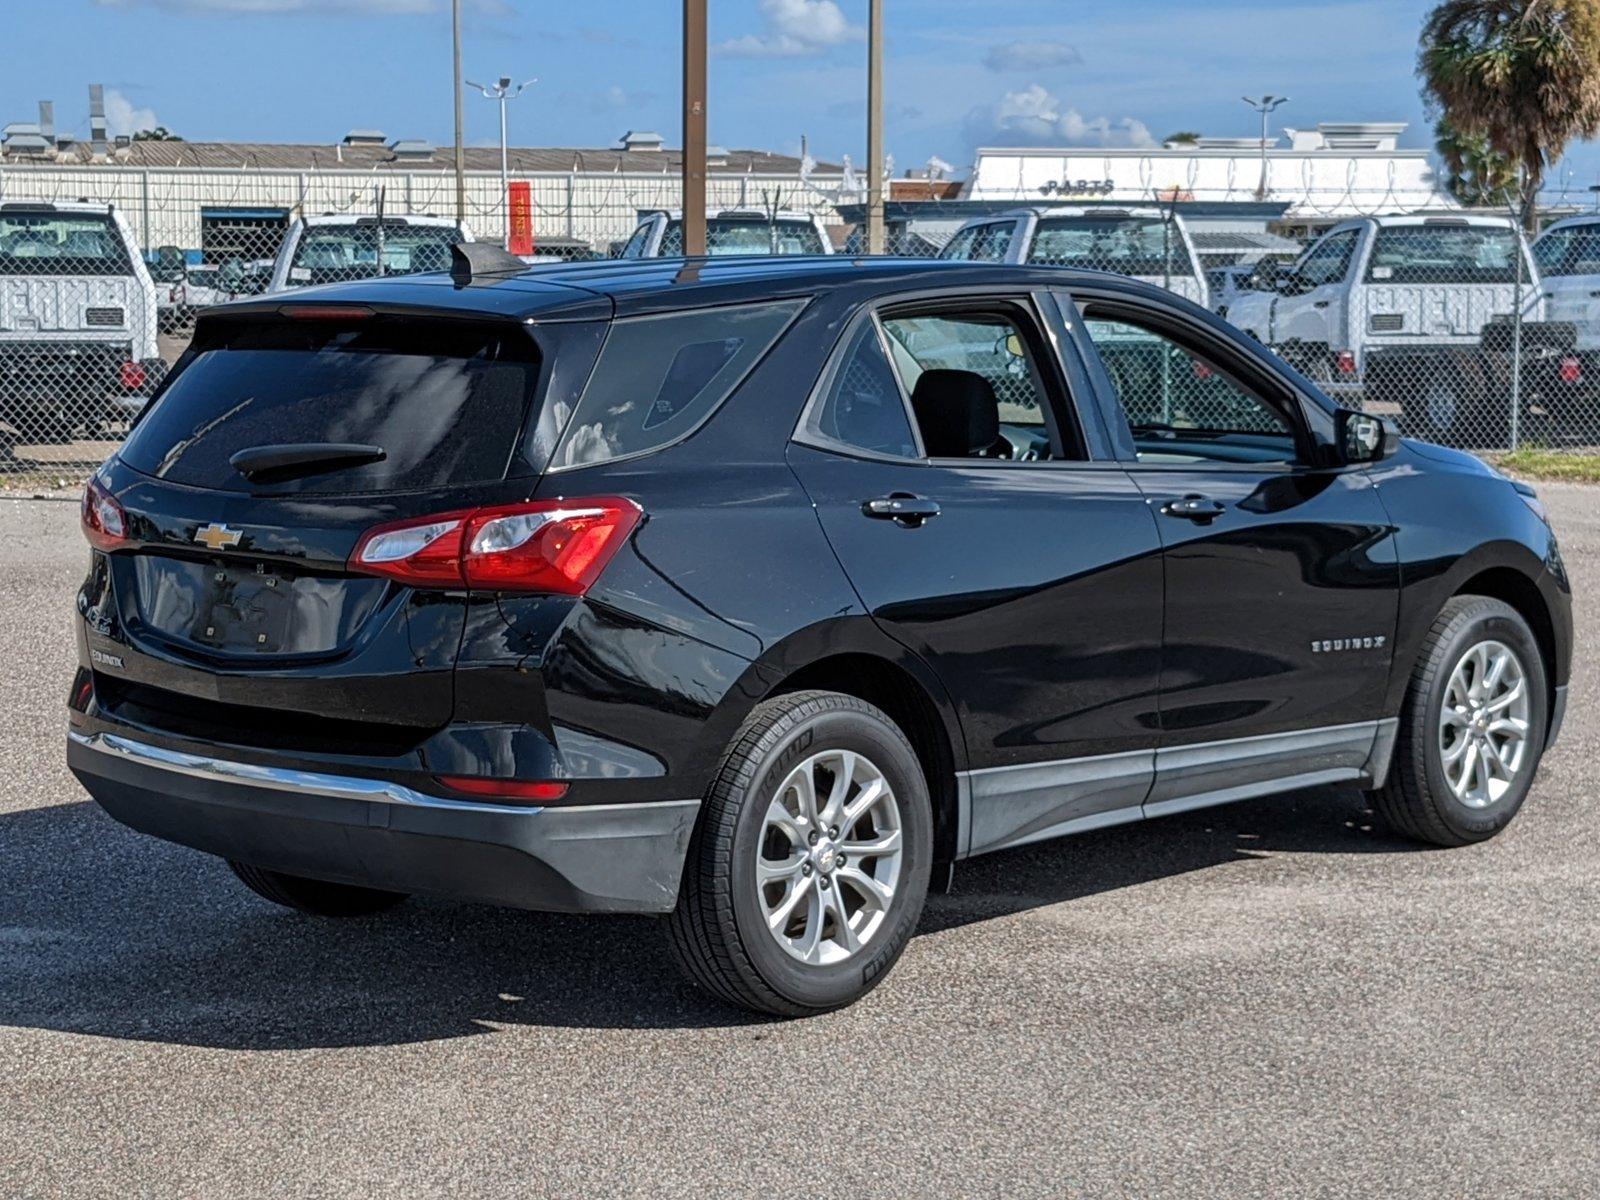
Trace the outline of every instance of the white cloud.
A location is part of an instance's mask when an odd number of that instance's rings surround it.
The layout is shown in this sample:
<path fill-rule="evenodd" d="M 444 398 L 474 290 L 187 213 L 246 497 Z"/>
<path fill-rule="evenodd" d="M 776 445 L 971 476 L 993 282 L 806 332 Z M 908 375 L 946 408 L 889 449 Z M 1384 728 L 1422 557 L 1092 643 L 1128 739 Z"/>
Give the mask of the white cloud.
<path fill-rule="evenodd" d="M 835 0 L 759 0 L 764 30 L 759 34 L 751 34 L 719 43 L 714 49 L 717 54 L 726 57 L 797 57 L 818 54 L 831 47 L 863 39 L 864 29 L 850 24 Z"/>
<path fill-rule="evenodd" d="M 977 107 L 970 111 L 965 122 L 967 137 L 971 145 L 1055 145 L 1117 147 L 1152 147 L 1158 144 L 1144 123 L 1132 117 L 1110 118 L 1102 116 L 1086 118 L 1075 109 L 1062 106 L 1058 98 L 1037 83 L 1019 91 L 1006 93 L 999 102 Z"/>
<path fill-rule="evenodd" d="M 1061 42 L 1037 41 L 1016 41 L 992 46 L 982 61 L 992 71 L 1038 70 L 1081 63 L 1083 58 L 1073 46 Z"/>
<path fill-rule="evenodd" d="M 108 132 L 112 137 L 129 136 L 135 133 L 154 129 L 159 124 L 153 108 L 136 106 L 118 90 L 107 88 L 104 97 Z"/>

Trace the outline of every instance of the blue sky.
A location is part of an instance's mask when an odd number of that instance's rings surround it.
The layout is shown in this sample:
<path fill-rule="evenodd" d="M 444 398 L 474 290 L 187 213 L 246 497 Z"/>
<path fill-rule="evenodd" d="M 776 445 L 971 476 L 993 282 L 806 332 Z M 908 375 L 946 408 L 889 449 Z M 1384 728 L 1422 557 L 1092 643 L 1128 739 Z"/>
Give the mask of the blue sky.
<path fill-rule="evenodd" d="M 1415 37 L 1427 4 L 1410 0 L 1335 0 L 1331 3 L 1160 0 L 887 0 L 887 146 L 899 170 L 937 157 L 964 169 L 978 144 L 1137 144 L 1181 129 L 1244 136 L 1256 128 L 1241 94 L 1289 93 L 1276 124 L 1314 124 L 1319 120 L 1406 120 L 1409 145 L 1428 144 L 1413 69 Z M 100 80 L 110 89 L 113 126 L 158 122 L 191 139 L 332 141 L 357 125 L 447 143 L 451 134 L 448 0 L 54 0 L 8 4 L 6 69 L 0 75 L 0 121 L 32 119 L 38 98 L 54 98 L 62 127 L 87 130 L 86 83 Z M 629 128 L 655 128 L 677 143 L 678 0 L 466 0 L 464 60 L 467 78 L 538 77 L 539 83 L 511 107 L 512 139 L 518 144 L 604 146 Z M 793 151 L 806 134 L 812 154 L 827 162 L 862 154 L 866 0 L 711 0 L 711 141 L 731 147 Z M 488 144 L 497 134 L 494 105 L 472 94 L 467 101 L 467 139 Z M 1600 151 L 1584 145 L 1568 156 L 1578 190 L 1600 177 Z"/>

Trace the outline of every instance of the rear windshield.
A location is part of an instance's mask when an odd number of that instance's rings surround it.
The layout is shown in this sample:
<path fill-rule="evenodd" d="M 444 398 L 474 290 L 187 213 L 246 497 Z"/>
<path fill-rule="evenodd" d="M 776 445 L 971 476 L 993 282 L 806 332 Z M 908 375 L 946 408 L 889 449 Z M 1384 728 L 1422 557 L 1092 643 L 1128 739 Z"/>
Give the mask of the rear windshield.
<path fill-rule="evenodd" d="M 709 255 L 808 255 L 825 253 L 821 237 L 815 225 L 809 221 L 712 218 L 707 221 L 707 250 Z M 683 256 L 682 221 L 673 220 L 664 231 L 660 254 L 664 257 Z"/>
<path fill-rule="evenodd" d="M 1514 283 L 1518 240 L 1511 228 L 1488 226 L 1392 226 L 1379 229 L 1367 271 L 1367 282 L 1401 284 L 1465 283 Z"/>
<path fill-rule="evenodd" d="M 75 275 L 114 276 L 132 274 L 132 265 L 124 242 L 109 213 L 28 213 L 0 210 L 0 275 Z"/>
<path fill-rule="evenodd" d="M 388 220 L 381 226 L 375 221 L 346 224 L 309 226 L 304 229 L 290 265 L 288 282 L 296 286 L 366 279 L 381 276 L 446 271 L 450 268 L 451 247 L 461 239 L 453 227 L 414 226 Z"/>
<path fill-rule="evenodd" d="M 239 327 L 199 351 L 179 369 L 124 444 L 119 457 L 133 469 L 176 483 L 226 491 L 310 494 L 430 490 L 505 479 L 537 383 L 539 364 L 534 343 L 517 327 L 374 317 L 362 322 L 280 321 Z M 384 460 L 264 486 L 251 484 L 233 469 L 228 459 L 242 449 L 300 443 L 351 443 L 381 447 Z"/>
<path fill-rule="evenodd" d="M 1047 217 L 1039 221 L 1027 261 L 1033 263 L 1068 266 L 1109 271 L 1131 276 L 1162 277 L 1169 274 L 1190 275 L 1194 270 L 1182 235 L 1168 223 L 1155 218 Z"/>

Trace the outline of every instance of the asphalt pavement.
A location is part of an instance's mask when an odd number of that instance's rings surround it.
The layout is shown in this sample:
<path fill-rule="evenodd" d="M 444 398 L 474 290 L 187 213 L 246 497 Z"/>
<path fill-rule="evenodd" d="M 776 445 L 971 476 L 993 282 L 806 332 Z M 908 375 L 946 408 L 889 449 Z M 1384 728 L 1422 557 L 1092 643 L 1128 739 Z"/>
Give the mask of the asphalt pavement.
<path fill-rule="evenodd" d="M 998 854 L 958 867 L 953 895 L 936 898 L 892 977 L 858 1006 L 823 1018 L 779 1023 L 732 1012 L 678 982 L 652 920 L 548 916 L 428 900 L 351 922 L 319 921 L 275 908 L 245 891 L 219 861 L 129 832 L 92 805 L 64 767 L 63 708 L 72 668 L 70 599 L 87 559 L 73 504 L 0 500 L 0 1188 L 0 1197 L 518 1196 L 1047 1197 L 1168 1196 L 1581 1197 L 1600 1193 L 1600 689 L 1590 658 L 1600 627 L 1600 489 L 1543 485 L 1578 590 L 1578 664 L 1567 727 L 1518 819 L 1500 839 L 1462 851 L 1422 850 L 1381 830 L 1356 792 L 1324 788 Z"/>

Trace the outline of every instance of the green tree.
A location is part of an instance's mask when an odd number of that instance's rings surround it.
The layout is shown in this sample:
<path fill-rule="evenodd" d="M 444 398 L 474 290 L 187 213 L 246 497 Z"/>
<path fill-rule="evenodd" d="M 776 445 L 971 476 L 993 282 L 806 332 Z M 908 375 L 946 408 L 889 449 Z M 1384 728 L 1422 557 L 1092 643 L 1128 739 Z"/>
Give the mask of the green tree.
<path fill-rule="evenodd" d="M 1485 138 L 1479 135 L 1464 134 L 1453 126 L 1447 118 L 1441 117 L 1435 125 L 1435 149 L 1446 170 L 1446 185 L 1451 194 L 1463 204 L 1468 206 L 1506 208 L 1518 199 L 1516 167 L 1507 156 L 1493 149 Z"/>
<path fill-rule="evenodd" d="M 1426 98 L 1456 132 L 1479 139 L 1521 171 L 1519 205 L 1524 225 L 1531 233 L 1538 228 L 1537 195 L 1549 166 L 1560 158 L 1570 140 L 1592 137 L 1600 130 L 1600 0 L 1444 0 L 1433 8 L 1423 25 L 1417 67 Z"/>
<path fill-rule="evenodd" d="M 135 131 L 132 135 L 132 141 L 184 141 L 182 137 L 171 132 L 164 126 L 158 126 L 152 129 Z"/>
<path fill-rule="evenodd" d="M 1164 144 L 1171 145 L 1195 145 L 1202 135 L 1196 131 L 1178 131 L 1167 136 L 1164 140 Z"/>

